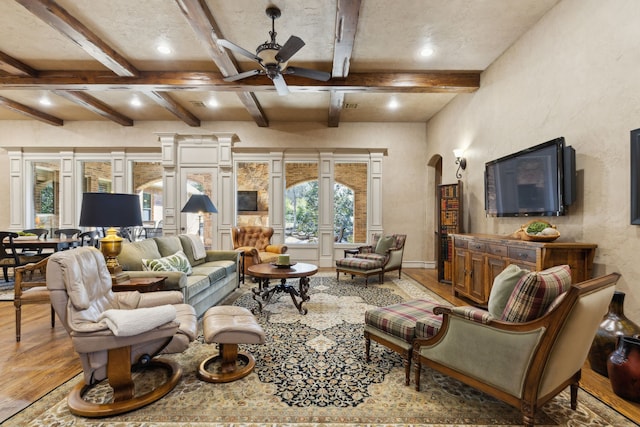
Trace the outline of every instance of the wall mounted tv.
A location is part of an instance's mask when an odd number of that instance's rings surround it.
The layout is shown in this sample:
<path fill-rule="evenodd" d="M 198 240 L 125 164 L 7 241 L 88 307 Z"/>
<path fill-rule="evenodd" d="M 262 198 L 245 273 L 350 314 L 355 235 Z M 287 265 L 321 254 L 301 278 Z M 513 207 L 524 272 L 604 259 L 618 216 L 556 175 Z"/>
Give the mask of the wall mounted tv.
<path fill-rule="evenodd" d="M 237 211 L 258 211 L 258 191 L 237 191 Z"/>
<path fill-rule="evenodd" d="M 485 208 L 487 215 L 498 217 L 541 216 L 560 216 L 567 214 L 567 207 L 572 204 L 576 197 L 575 184 L 575 152 L 573 148 L 565 145 L 564 137 L 560 137 L 490 162 L 485 163 Z"/>

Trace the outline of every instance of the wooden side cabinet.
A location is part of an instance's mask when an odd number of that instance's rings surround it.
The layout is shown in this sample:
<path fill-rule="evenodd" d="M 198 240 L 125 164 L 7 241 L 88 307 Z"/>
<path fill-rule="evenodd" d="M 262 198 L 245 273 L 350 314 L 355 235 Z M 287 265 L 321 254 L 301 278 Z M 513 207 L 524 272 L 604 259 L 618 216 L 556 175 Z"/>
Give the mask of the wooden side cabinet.
<path fill-rule="evenodd" d="M 597 245 L 585 243 L 550 243 L 523 241 L 504 236 L 472 234 L 449 234 L 453 244 L 452 292 L 456 296 L 465 297 L 479 304 L 487 304 L 493 282 L 496 276 L 510 264 L 515 264 L 522 268 L 533 271 L 539 271 L 557 265 L 567 264 L 571 267 L 572 282 L 576 283 L 591 278 L 593 269 L 593 261 Z"/>

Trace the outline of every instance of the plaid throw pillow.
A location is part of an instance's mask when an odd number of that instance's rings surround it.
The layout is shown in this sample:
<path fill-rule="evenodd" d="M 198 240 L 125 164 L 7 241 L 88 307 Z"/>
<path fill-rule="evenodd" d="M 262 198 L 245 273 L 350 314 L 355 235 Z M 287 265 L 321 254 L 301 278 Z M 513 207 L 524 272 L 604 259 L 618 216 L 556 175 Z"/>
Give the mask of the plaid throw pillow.
<path fill-rule="evenodd" d="M 501 316 L 501 320 L 512 322 L 525 322 L 530 321 L 542 316 L 545 312 L 547 308 L 554 300 L 559 295 L 568 290 L 571 285 L 571 280 L 570 267 L 567 265 L 561 265 L 537 272 L 531 272 L 526 274 L 519 280 L 510 297 Z"/>

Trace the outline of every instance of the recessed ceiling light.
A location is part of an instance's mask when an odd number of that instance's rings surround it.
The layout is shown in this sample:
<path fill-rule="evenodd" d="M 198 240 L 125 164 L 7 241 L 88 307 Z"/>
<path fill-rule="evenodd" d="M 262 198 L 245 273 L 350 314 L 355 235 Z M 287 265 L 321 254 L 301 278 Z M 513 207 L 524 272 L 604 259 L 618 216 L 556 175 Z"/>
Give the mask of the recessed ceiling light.
<path fill-rule="evenodd" d="M 142 104 L 141 100 L 136 96 L 135 96 L 131 99 L 130 104 L 131 106 L 136 107 L 140 107 Z"/>
<path fill-rule="evenodd" d="M 43 96 L 39 99 L 39 103 L 44 106 L 50 106 L 52 105 L 51 101 L 48 97 L 44 96 Z"/>
<path fill-rule="evenodd" d="M 391 99 L 387 105 L 389 109 L 397 109 L 399 106 L 399 104 L 397 100 L 395 99 Z"/>
<path fill-rule="evenodd" d="M 420 55 L 423 57 L 429 57 L 433 55 L 434 53 L 434 49 L 431 47 L 425 47 L 421 50 Z"/>
<path fill-rule="evenodd" d="M 219 106 L 219 102 L 214 98 L 210 98 L 206 103 L 208 107 L 212 108 L 216 108 Z"/>
<path fill-rule="evenodd" d="M 171 47 L 169 45 L 165 44 L 159 44 L 156 49 L 160 53 L 166 55 L 170 54 L 172 51 Z"/>

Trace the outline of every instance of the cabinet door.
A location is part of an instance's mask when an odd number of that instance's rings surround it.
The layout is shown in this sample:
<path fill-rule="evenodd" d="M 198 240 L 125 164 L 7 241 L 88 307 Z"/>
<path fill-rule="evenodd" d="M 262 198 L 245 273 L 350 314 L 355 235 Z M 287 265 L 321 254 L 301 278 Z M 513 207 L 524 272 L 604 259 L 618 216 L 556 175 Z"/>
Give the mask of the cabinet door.
<path fill-rule="evenodd" d="M 487 296 L 489 295 L 491 288 L 496 277 L 498 275 L 506 268 L 507 262 L 503 258 L 488 256 L 487 259 L 487 276 L 486 280 L 488 285 Z"/>
<path fill-rule="evenodd" d="M 484 267 L 486 258 L 484 253 L 471 252 L 470 255 L 469 290 L 469 296 L 473 299 L 479 302 L 485 302 L 487 298 L 485 287 L 485 279 L 484 275 L 485 271 Z"/>
<path fill-rule="evenodd" d="M 467 287 L 466 273 L 467 269 L 467 259 L 469 252 L 465 250 L 456 249 L 455 251 L 452 284 L 452 288 L 454 295 L 458 292 L 462 294 L 468 294 Z"/>

